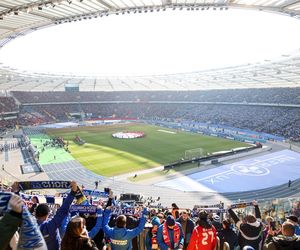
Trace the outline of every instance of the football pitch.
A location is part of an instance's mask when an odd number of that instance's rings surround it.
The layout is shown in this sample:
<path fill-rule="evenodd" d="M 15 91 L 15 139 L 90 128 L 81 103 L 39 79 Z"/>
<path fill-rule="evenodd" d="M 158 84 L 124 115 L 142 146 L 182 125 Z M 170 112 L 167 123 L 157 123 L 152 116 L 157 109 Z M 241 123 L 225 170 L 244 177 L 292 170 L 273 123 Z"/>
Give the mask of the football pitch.
<path fill-rule="evenodd" d="M 135 124 L 122 124 L 106 125 L 91 127 L 85 127 L 54 129 L 47 130 L 47 134 L 52 137 L 57 136 L 63 137 L 65 141 L 69 141 L 69 149 L 73 158 L 77 160 L 88 169 L 98 174 L 105 176 L 113 176 L 155 167 L 171 163 L 179 160 L 185 157 L 186 150 L 200 148 L 206 153 L 228 150 L 235 148 L 248 146 L 248 144 L 240 142 L 213 137 L 187 132 L 174 130 L 150 125 L 133 123 Z M 111 134 L 122 131 L 127 132 L 131 131 L 138 132 L 145 132 L 145 137 L 134 139 L 123 139 L 113 138 Z M 84 145 L 79 145 L 74 142 L 76 135 L 86 142 Z"/>

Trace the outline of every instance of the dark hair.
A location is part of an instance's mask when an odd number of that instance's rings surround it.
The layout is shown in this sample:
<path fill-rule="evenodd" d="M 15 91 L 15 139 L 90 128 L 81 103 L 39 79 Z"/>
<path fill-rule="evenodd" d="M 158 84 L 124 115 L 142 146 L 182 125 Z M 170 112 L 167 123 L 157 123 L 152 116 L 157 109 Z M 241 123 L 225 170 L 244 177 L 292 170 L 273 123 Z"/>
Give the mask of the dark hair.
<path fill-rule="evenodd" d="M 293 236 L 295 233 L 295 227 L 293 223 L 289 222 L 287 222 L 287 221 L 283 223 L 282 226 L 282 232 L 284 232 L 284 235 L 287 236 Z"/>
<path fill-rule="evenodd" d="M 175 204 L 177 203 L 173 203 L 171 204 L 172 208 L 179 209 L 179 207 Z"/>
<path fill-rule="evenodd" d="M 85 219 L 79 216 L 75 216 L 77 217 L 72 218 L 70 222 L 68 223 L 67 228 L 62 240 L 61 246 L 61 250 L 80 250 L 84 247 L 83 246 L 84 243 L 88 243 L 89 239 L 85 236 L 82 235 L 83 229 L 85 225 Z"/>
<path fill-rule="evenodd" d="M 222 223 L 224 227 L 225 228 L 227 229 L 230 228 L 231 223 L 230 219 L 225 219 L 225 221 L 224 219 Z"/>
<path fill-rule="evenodd" d="M 39 204 L 36 208 L 35 213 L 36 217 L 39 217 L 37 218 L 42 217 L 48 215 L 50 212 L 49 206 L 46 204 Z"/>
<path fill-rule="evenodd" d="M 250 214 L 248 214 L 248 216 L 247 214 L 245 218 L 246 222 L 251 223 L 257 222 L 256 221 L 256 217 L 254 215 Z"/>
<path fill-rule="evenodd" d="M 125 228 L 126 226 L 126 216 L 124 215 L 119 215 L 116 220 L 116 227 L 121 228 Z"/>
<path fill-rule="evenodd" d="M 207 215 L 208 215 L 206 211 L 200 211 L 199 214 L 199 218 L 197 222 L 198 225 L 206 229 L 212 228 L 212 222 L 208 219 Z"/>

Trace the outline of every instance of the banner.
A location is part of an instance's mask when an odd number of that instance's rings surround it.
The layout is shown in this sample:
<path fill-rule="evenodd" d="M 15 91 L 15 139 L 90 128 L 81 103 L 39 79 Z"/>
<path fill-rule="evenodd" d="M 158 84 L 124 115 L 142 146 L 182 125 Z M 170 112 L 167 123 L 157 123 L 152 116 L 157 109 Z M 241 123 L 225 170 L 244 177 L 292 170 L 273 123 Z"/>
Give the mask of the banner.
<path fill-rule="evenodd" d="M 223 205 L 221 204 L 216 204 L 212 205 L 198 205 L 194 207 L 201 208 L 219 208 Z"/>
<path fill-rule="evenodd" d="M 21 190 L 42 189 L 67 189 L 71 188 L 70 183 L 70 181 L 28 181 L 26 182 L 19 182 L 19 186 Z"/>
<path fill-rule="evenodd" d="M 120 208 L 122 207 L 116 206 L 112 208 L 112 214 L 117 215 L 123 214 L 124 215 L 135 215 L 137 211 L 136 210 L 134 207 Z M 139 212 L 141 212 L 140 210 Z"/>
<path fill-rule="evenodd" d="M 69 210 L 70 213 L 75 213 L 92 214 L 96 214 L 97 207 L 93 205 L 72 205 Z"/>
<path fill-rule="evenodd" d="M 99 197 L 103 197 L 107 198 L 109 194 L 107 192 L 103 192 L 94 190 L 90 190 L 84 189 L 83 192 L 85 196 L 92 196 Z"/>
<path fill-rule="evenodd" d="M 227 210 L 225 209 L 202 209 L 209 213 L 227 213 Z"/>
<path fill-rule="evenodd" d="M 241 208 L 246 208 L 248 206 L 252 206 L 253 205 L 252 202 L 244 202 L 246 203 L 242 203 L 232 204 L 231 207 L 232 209 Z"/>
<path fill-rule="evenodd" d="M 30 201 L 33 197 L 36 197 L 38 199 L 38 203 L 56 204 L 62 205 L 63 201 L 64 201 L 65 197 L 59 197 L 51 195 L 30 195 L 22 193 L 20 193 L 21 198 L 26 201 Z"/>

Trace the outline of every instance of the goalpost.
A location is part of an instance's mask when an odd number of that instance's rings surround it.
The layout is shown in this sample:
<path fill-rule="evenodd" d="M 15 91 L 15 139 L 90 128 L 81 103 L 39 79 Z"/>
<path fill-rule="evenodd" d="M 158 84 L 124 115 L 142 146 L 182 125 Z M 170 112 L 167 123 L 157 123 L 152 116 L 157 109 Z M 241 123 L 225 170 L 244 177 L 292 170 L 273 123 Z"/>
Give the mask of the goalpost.
<path fill-rule="evenodd" d="M 187 150 L 185 152 L 184 158 L 187 160 L 191 160 L 199 158 L 205 155 L 206 155 L 206 153 L 204 149 L 202 148 L 197 148 L 193 149 Z"/>

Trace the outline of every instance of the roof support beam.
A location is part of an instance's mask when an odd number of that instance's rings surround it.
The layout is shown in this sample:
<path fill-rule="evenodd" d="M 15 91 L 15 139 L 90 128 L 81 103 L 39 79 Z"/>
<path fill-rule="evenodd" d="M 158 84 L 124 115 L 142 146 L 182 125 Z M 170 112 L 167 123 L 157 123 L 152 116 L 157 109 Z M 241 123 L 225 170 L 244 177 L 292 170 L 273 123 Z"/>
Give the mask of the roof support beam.
<path fill-rule="evenodd" d="M 3 29 L 11 31 L 15 31 L 15 29 L 7 26 L 0 25 L 0 29 Z"/>
<path fill-rule="evenodd" d="M 299 0 L 292 0 L 284 2 L 284 4 L 280 6 L 281 9 L 286 8 L 300 2 Z"/>
<path fill-rule="evenodd" d="M 162 6 L 172 5 L 170 4 L 172 4 L 172 0 L 162 0 Z"/>
<path fill-rule="evenodd" d="M 42 13 L 31 12 L 28 14 L 40 17 L 48 20 L 55 21 L 55 18 L 51 18 L 51 17 Z"/>
<path fill-rule="evenodd" d="M 102 0 L 95 0 L 98 2 L 109 9 L 113 9 L 113 6 L 112 6 L 106 2 Z"/>

